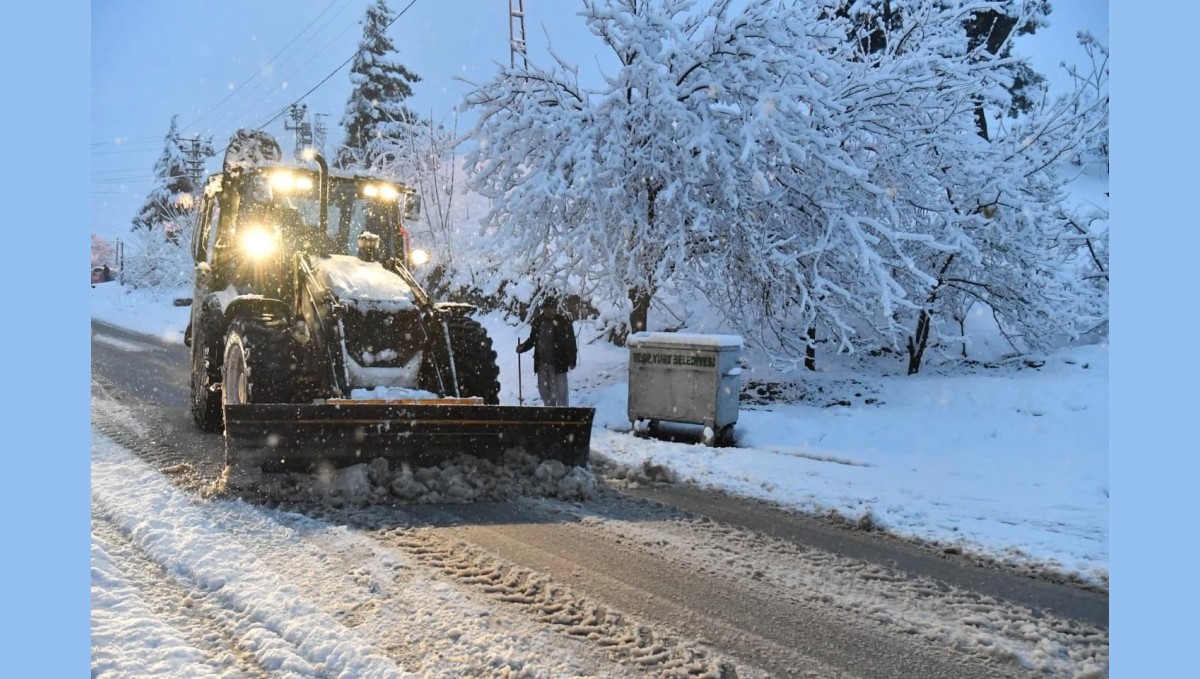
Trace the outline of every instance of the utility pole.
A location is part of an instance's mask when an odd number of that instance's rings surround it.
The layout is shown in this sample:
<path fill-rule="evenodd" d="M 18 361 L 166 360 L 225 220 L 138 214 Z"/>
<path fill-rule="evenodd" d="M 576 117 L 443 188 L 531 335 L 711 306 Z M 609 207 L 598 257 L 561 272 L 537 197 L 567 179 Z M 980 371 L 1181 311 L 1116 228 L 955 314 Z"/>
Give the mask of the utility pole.
<path fill-rule="evenodd" d="M 294 132 L 294 157 L 298 160 L 302 160 L 303 151 L 307 148 L 315 148 L 324 156 L 327 127 L 324 119 L 328 114 L 313 113 L 310 118 L 306 104 L 294 104 L 289 107 L 288 114 L 290 121 L 285 119 L 284 124 L 285 129 Z"/>
<path fill-rule="evenodd" d="M 185 156 L 184 164 L 186 175 L 192 179 L 193 186 L 199 187 L 204 176 L 204 160 L 214 155 L 211 139 L 201 139 L 198 135 L 194 137 L 184 137 L 174 136 L 173 140 L 183 152 Z"/>
<path fill-rule="evenodd" d="M 303 104 L 294 104 L 289 107 L 288 114 L 291 118 L 291 122 L 284 120 L 284 129 L 294 131 L 294 157 L 298 160 L 302 159 L 303 149 L 313 146 L 313 131 L 311 123 L 307 121 L 307 106 Z"/>
<path fill-rule="evenodd" d="M 523 7 L 523 0 L 509 0 L 510 54 L 510 66 L 514 69 L 519 56 L 523 68 L 527 68 L 525 22 L 525 15 Z"/>
<path fill-rule="evenodd" d="M 324 119 L 329 114 L 313 113 L 313 144 L 321 154 L 322 156 L 326 155 L 325 150 L 327 127 Z"/>

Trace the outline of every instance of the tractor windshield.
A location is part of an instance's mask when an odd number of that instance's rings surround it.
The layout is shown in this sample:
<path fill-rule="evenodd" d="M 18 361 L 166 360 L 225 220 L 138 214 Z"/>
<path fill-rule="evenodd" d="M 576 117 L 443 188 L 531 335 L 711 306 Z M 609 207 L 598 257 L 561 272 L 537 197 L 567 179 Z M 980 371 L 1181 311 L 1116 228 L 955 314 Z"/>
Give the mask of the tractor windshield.
<path fill-rule="evenodd" d="M 379 236 L 381 252 L 386 256 L 399 256 L 396 238 L 399 231 L 399 213 L 394 192 L 380 191 L 388 184 L 361 179 L 331 177 L 327 232 L 320 235 L 320 206 L 316 174 L 277 171 L 260 181 L 249 198 L 251 205 L 246 214 L 258 212 L 279 226 L 283 232 L 305 237 L 322 254 L 358 255 L 358 236 L 366 230 Z"/>

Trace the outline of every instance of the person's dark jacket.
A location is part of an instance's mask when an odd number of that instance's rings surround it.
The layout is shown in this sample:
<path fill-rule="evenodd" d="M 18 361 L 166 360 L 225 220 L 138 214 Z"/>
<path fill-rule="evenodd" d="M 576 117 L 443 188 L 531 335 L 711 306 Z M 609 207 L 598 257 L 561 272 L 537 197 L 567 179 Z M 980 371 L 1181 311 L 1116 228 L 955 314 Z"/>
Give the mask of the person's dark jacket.
<path fill-rule="evenodd" d="M 577 346 L 571 321 L 566 315 L 559 313 L 552 318 L 539 313 L 533 317 L 529 338 L 517 346 L 517 351 L 522 353 L 534 348 L 534 372 L 538 371 L 542 362 L 546 357 L 540 356 L 540 351 L 537 346 L 537 341 L 543 324 L 548 322 L 553 324 L 553 363 L 555 372 L 564 373 L 577 366 Z"/>

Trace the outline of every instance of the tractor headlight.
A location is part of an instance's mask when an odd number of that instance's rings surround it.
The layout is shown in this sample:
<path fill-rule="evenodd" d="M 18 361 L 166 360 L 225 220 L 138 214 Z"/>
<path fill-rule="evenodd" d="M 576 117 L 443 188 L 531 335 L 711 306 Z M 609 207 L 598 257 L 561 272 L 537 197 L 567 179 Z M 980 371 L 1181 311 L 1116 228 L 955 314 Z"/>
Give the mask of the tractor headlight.
<path fill-rule="evenodd" d="M 273 190 L 281 193 L 302 192 L 310 191 L 313 187 L 313 183 L 310 177 L 285 170 L 281 170 L 275 172 L 270 175 L 270 184 Z"/>
<path fill-rule="evenodd" d="M 364 197 L 386 201 L 396 201 L 399 196 L 399 191 L 394 185 L 382 183 L 376 184 L 368 184 L 363 187 L 362 192 Z"/>
<path fill-rule="evenodd" d="M 430 259 L 430 255 L 426 250 L 420 249 L 414 249 L 409 254 L 409 259 L 412 265 L 417 266 L 421 266 L 427 263 Z"/>
<path fill-rule="evenodd" d="M 252 226 L 242 233 L 239 238 L 240 249 L 250 257 L 257 260 L 264 259 L 274 254 L 279 249 L 280 239 L 277 229 L 261 226 Z"/>

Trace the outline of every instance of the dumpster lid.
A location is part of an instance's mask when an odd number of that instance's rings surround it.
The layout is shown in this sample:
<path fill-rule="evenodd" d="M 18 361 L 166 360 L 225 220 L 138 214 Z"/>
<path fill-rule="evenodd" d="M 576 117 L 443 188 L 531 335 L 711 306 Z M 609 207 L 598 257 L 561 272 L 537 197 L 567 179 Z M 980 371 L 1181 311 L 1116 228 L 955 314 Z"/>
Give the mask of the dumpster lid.
<path fill-rule="evenodd" d="M 697 334 L 666 332 L 636 332 L 627 337 L 627 347 L 632 348 L 643 346 L 665 346 L 676 347 L 721 349 L 732 348 L 741 349 L 743 345 L 742 338 L 737 335 Z"/>

